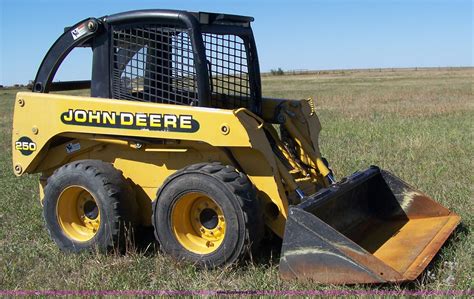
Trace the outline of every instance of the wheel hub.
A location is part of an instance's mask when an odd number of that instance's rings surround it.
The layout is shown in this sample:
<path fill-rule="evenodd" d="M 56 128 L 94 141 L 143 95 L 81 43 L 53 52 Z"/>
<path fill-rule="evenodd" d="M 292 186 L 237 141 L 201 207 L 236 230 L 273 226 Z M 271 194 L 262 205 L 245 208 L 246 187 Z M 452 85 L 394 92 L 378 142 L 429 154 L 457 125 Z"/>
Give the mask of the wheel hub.
<path fill-rule="evenodd" d="M 174 233 L 179 243 L 189 251 L 200 254 L 207 254 L 212 252 L 218 248 L 224 239 L 226 227 L 225 218 L 221 208 L 215 201 L 206 195 L 201 193 L 193 192 L 185 195 L 178 199 L 172 211 L 172 224 Z"/>
<path fill-rule="evenodd" d="M 98 216 L 99 212 L 98 207 L 95 202 L 96 201 L 92 201 L 88 200 L 84 205 L 84 213 L 86 217 L 92 220 L 95 220 Z"/>
<path fill-rule="evenodd" d="M 218 222 L 218 216 L 216 212 L 213 209 L 207 208 L 202 211 L 201 211 L 199 219 L 201 223 L 201 225 L 205 227 L 207 229 L 213 229 L 217 226 Z"/>
<path fill-rule="evenodd" d="M 71 239 L 81 242 L 88 241 L 94 237 L 99 229 L 100 225 L 100 210 L 95 199 L 88 190 L 81 186 L 71 186 L 63 190 L 58 199 L 56 212 L 58 221 L 64 233 Z"/>

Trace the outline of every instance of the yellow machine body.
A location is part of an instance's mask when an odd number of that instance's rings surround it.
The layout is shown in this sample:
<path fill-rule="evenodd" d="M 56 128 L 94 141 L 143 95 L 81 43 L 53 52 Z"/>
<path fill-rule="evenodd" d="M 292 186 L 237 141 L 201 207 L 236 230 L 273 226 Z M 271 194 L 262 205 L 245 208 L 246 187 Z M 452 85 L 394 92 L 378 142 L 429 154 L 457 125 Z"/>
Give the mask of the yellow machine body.
<path fill-rule="evenodd" d="M 90 159 L 108 162 L 121 171 L 133 190 L 139 208 L 140 225 L 151 226 L 152 205 L 158 190 L 169 176 L 186 166 L 202 162 L 220 162 L 246 174 L 256 189 L 266 226 L 283 239 L 283 243 L 280 271 L 284 278 L 308 279 L 324 283 L 379 282 L 413 280 L 420 274 L 458 224 L 461 218 L 389 173 L 375 167 L 354 175 L 336 184 L 328 179 L 330 171 L 321 158 L 317 140 L 321 127 L 311 99 L 298 101 L 269 99 L 264 100 L 262 118 L 243 108 L 232 110 L 125 101 L 121 100 L 23 92 L 18 93 L 15 104 L 13 131 L 13 169 L 17 176 L 27 173 L 40 173 L 40 199 L 48 177 L 61 166 L 76 160 Z M 285 138 L 293 141 L 295 150 L 290 152 L 285 144 Z M 276 128 L 283 125 L 286 136 L 280 136 Z M 275 118 L 274 111 L 280 111 L 277 124 L 272 122 Z M 301 202 L 298 193 L 309 194 Z"/>
<path fill-rule="evenodd" d="M 41 173 L 40 186 L 41 191 L 48 177 L 57 168 L 71 161 L 83 159 L 96 159 L 112 163 L 118 169 L 132 182 L 141 208 L 142 224 L 150 225 L 151 203 L 155 198 L 158 189 L 166 178 L 177 170 L 194 163 L 216 161 L 235 166 L 238 170 L 246 173 L 259 192 L 259 198 L 263 199 L 266 223 L 276 234 L 282 237 L 288 210 L 288 200 L 285 191 L 296 187 L 285 182 L 285 177 L 292 176 L 287 172 L 282 174 L 282 166 L 275 156 L 264 132 L 265 121 L 246 109 L 229 110 L 125 101 L 120 100 L 22 92 L 18 93 L 15 105 L 13 132 L 13 166 L 16 174 L 31 173 Z M 314 104 L 306 99 L 290 108 L 296 112 L 299 124 L 291 126 L 304 138 L 303 142 L 311 144 L 312 155 L 319 155 L 317 140 L 320 129 L 319 121 L 314 111 Z M 311 177 L 298 180 L 302 188 L 315 190 L 314 183 L 326 184 L 320 173 L 313 173 Z M 267 101 L 266 106 L 276 106 L 280 101 Z M 310 160 L 309 155 L 303 154 L 306 160 Z M 25 150 L 29 155 L 22 154 L 23 146 Z"/>

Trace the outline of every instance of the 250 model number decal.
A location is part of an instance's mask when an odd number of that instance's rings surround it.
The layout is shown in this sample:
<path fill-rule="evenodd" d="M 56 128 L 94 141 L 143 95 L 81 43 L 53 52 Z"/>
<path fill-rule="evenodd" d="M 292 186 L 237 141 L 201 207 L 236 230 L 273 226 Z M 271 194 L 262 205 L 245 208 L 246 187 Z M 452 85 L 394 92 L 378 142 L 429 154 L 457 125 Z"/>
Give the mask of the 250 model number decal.
<path fill-rule="evenodd" d="M 200 126 L 198 122 L 190 115 L 161 114 L 147 113 L 116 112 L 110 111 L 98 111 L 74 109 L 69 109 L 68 111 L 61 114 L 61 121 L 66 124 L 86 126 L 101 127 L 157 131 L 186 132 L 192 133 L 198 131 Z"/>
<path fill-rule="evenodd" d="M 34 142 L 28 137 L 24 136 L 20 138 L 15 142 L 15 149 L 21 152 L 23 155 L 28 156 L 32 154 L 33 152 L 37 150 L 37 146 L 35 142 Z"/>

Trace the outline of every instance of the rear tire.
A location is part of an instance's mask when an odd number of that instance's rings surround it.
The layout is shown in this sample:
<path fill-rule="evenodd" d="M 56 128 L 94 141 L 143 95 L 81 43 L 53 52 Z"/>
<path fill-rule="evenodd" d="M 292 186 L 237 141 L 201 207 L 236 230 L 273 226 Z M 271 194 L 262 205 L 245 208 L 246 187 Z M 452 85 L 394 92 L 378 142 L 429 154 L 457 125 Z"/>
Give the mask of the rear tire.
<path fill-rule="evenodd" d="M 89 251 L 95 248 L 104 251 L 114 248 L 124 249 L 125 238 L 131 234 L 137 218 L 137 209 L 132 190 L 121 173 L 109 163 L 96 160 L 81 160 L 66 164 L 58 169 L 48 178 L 43 203 L 43 214 L 46 226 L 51 237 L 61 250 L 70 252 Z"/>
<path fill-rule="evenodd" d="M 192 165 L 176 172 L 167 179 L 159 190 L 153 209 L 153 223 L 155 230 L 155 235 L 159 242 L 163 251 L 176 259 L 189 261 L 201 267 L 212 268 L 233 263 L 250 251 L 257 248 L 263 234 L 263 220 L 257 200 L 255 190 L 246 175 L 238 172 L 231 166 L 225 166 L 219 163 L 202 163 Z"/>

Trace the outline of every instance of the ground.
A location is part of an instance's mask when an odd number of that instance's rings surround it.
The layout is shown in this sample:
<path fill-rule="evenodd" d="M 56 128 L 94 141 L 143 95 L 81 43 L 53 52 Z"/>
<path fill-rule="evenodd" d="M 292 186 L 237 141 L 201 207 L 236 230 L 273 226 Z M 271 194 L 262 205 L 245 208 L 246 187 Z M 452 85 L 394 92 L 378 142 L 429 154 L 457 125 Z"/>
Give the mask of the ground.
<path fill-rule="evenodd" d="M 264 96 L 283 98 L 316 98 L 318 111 L 323 128 L 320 144 L 323 155 L 329 160 L 338 179 L 373 164 L 393 172 L 462 217 L 462 224 L 424 273 L 415 282 L 401 285 L 347 286 L 343 290 L 465 290 L 473 288 L 473 184 L 474 180 L 473 161 L 473 82 L 474 69 L 464 69 L 342 71 L 296 75 L 266 76 L 262 78 Z M 132 250 L 125 255 L 92 253 L 75 255 L 62 253 L 50 239 L 44 227 L 38 196 L 37 174 L 17 178 L 13 175 L 11 163 L 11 128 L 15 90 L 2 89 L 0 96 L 0 290 L 47 290 L 159 290 L 324 290 L 341 289 L 341 286 L 319 286 L 314 284 L 282 281 L 278 276 L 278 251 L 264 248 L 261 255 L 246 264 L 212 271 L 198 270 L 190 265 L 178 264 L 154 250 Z"/>

